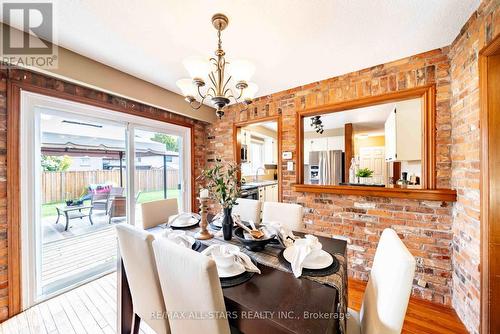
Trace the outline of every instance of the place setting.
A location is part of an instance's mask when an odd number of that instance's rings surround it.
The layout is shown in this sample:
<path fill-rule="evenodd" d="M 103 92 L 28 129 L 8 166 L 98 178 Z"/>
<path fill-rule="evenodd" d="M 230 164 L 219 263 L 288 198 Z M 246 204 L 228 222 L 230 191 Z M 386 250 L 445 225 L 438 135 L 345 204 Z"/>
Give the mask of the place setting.
<path fill-rule="evenodd" d="M 173 229 L 191 229 L 195 227 L 200 223 L 201 217 L 199 214 L 187 212 L 183 212 L 173 216 L 170 216 L 166 225 L 166 227 L 169 227 Z"/>
<path fill-rule="evenodd" d="M 336 257 L 328 252 L 322 249 L 322 245 L 316 236 L 307 234 L 302 238 L 296 238 L 293 243 L 284 249 L 279 253 L 278 258 L 283 265 L 293 272 L 295 277 L 308 276 L 313 276 L 317 277 L 322 276 L 327 276 L 333 274 L 338 271 L 340 264 Z"/>
<path fill-rule="evenodd" d="M 238 246 L 227 244 L 217 244 L 210 246 L 201 252 L 201 254 L 211 257 L 216 264 L 219 277 L 222 288 L 232 287 L 249 281 L 256 273 L 259 274 L 261 273 L 256 264 L 249 256 L 242 252 Z"/>

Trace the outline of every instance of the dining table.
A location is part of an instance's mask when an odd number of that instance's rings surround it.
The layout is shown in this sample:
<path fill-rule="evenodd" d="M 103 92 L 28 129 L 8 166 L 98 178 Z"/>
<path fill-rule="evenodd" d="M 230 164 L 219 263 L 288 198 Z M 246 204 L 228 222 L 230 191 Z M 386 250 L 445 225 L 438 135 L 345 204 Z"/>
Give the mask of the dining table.
<path fill-rule="evenodd" d="M 346 240 L 317 236 L 322 245 L 322 249 L 345 260 L 340 264 L 345 291 L 339 294 L 339 290 L 321 281 L 304 276 L 297 278 L 290 272 L 282 270 L 256 262 L 261 273 L 255 275 L 248 281 L 239 285 L 223 288 L 223 294 L 227 313 L 233 315 L 227 318 L 231 326 L 246 334 L 264 334 L 268 333 L 279 334 L 290 334 L 294 333 L 301 334 L 343 333 L 345 329 L 345 321 L 343 326 L 339 323 L 344 320 L 345 315 L 339 307 L 347 304 L 347 295 Z M 131 333 L 134 315 L 131 296 L 127 280 L 127 276 L 120 256 L 118 256 L 118 333 Z M 148 230 L 155 236 L 162 232 L 163 228 L 157 227 Z M 202 244 L 197 251 L 201 251 L 208 247 L 208 241 L 200 240 Z M 200 229 L 195 227 L 188 232 L 193 233 Z M 303 232 L 293 232 L 298 236 L 304 236 Z M 223 238 L 219 235 L 217 242 L 223 242 Z M 234 235 L 231 243 L 235 244 Z"/>

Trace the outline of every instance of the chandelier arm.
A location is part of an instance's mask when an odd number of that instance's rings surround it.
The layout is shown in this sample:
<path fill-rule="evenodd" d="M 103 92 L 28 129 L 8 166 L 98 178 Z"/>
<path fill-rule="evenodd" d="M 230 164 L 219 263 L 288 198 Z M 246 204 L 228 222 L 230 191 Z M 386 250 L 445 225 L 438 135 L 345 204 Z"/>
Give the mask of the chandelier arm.
<path fill-rule="evenodd" d="M 224 90 L 224 96 L 226 92 L 226 91 L 230 89 L 231 88 L 226 89 L 226 87 L 231 79 L 232 77 L 233 76 L 229 76 L 229 77 L 225 83 L 222 89 L 223 92 Z"/>
<path fill-rule="evenodd" d="M 238 97 L 237 100 L 238 100 L 242 97 L 244 89 L 245 88 L 240 88 L 240 92 Z"/>
<path fill-rule="evenodd" d="M 203 103 L 208 96 L 214 97 L 209 94 L 208 93 L 203 96 L 201 101 L 200 101 L 197 105 L 194 103 L 198 101 L 194 100 L 191 102 L 190 103 L 191 108 L 195 109 L 196 110 L 200 109 L 203 104 Z"/>
<path fill-rule="evenodd" d="M 191 108 L 195 110 L 196 110 L 200 109 L 203 103 L 202 102 L 198 102 L 198 104 L 195 104 L 196 101 L 197 103 L 196 99 L 195 101 L 191 102 L 190 103 Z"/>
<path fill-rule="evenodd" d="M 210 80 L 212 83 L 214 87 L 210 87 L 214 90 L 214 93 L 217 88 L 217 85 L 215 79 L 215 77 L 213 73 L 214 72 L 210 72 L 209 76 L 208 74 Z"/>
<path fill-rule="evenodd" d="M 210 87 L 207 91 L 207 95 L 210 95 L 212 97 L 216 95 L 215 89 L 212 87 Z M 213 93 L 210 93 L 211 92 Z"/>
<path fill-rule="evenodd" d="M 207 94 L 203 95 L 201 91 L 201 86 L 198 86 L 197 89 L 199 95 L 203 100 L 202 99 L 202 103 L 205 98 L 206 98 Z"/>

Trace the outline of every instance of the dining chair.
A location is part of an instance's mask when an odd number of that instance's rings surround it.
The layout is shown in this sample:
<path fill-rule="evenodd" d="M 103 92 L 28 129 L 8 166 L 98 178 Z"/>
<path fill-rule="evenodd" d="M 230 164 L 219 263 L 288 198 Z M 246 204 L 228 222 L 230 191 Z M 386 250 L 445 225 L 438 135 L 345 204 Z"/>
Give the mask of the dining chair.
<path fill-rule="evenodd" d="M 262 222 L 279 222 L 288 226 L 292 230 L 300 230 L 303 226 L 302 217 L 303 219 L 303 207 L 300 205 L 291 203 L 271 202 L 263 202 L 262 218 Z"/>
<path fill-rule="evenodd" d="M 134 314 L 133 333 L 138 333 L 141 320 L 148 324 L 157 334 L 166 334 L 170 333 L 170 329 L 166 315 L 164 302 L 157 272 L 152 245 L 154 239 L 153 235 L 145 231 L 127 224 L 121 224 L 116 226 L 120 254 L 122 258 L 124 268 L 126 273 L 131 294 Z"/>
<path fill-rule="evenodd" d="M 394 230 L 387 228 L 382 233 L 375 255 L 370 275 L 359 314 L 351 309 L 347 310 L 351 316 L 347 320 L 347 334 L 376 334 L 381 333 L 392 334 L 401 333 L 412 287 L 416 263 L 415 259 L 402 242 Z"/>
<path fill-rule="evenodd" d="M 233 206 L 232 213 L 236 215 L 239 215 L 242 221 L 253 221 L 256 225 L 260 225 L 261 207 L 261 202 L 257 200 L 241 198 L 237 198 L 237 205 Z"/>
<path fill-rule="evenodd" d="M 170 327 L 173 334 L 196 334 L 202 332 L 206 334 L 229 334 L 230 330 L 227 318 L 223 295 L 215 263 L 211 258 L 194 251 L 178 245 L 162 238 L 154 241 L 153 246 L 155 258 L 167 312 L 170 316 L 169 321 Z M 194 317 L 181 317 L 175 315 L 181 315 L 187 313 Z"/>
<path fill-rule="evenodd" d="M 164 199 L 143 203 L 141 204 L 142 218 L 142 227 L 146 229 L 167 223 L 170 216 L 178 214 L 178 206 L 176 198 L 172 198 L 168 199 Z"/>

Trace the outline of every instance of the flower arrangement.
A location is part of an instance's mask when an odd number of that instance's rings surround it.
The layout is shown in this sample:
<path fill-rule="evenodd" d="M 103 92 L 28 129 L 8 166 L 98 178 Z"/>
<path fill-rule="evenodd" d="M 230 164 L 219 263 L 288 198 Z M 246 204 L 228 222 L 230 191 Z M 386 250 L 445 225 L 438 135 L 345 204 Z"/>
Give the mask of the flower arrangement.
<path fill-rule="evenodd" d="M 205 182 L 205 187 L 216 201 L 225 209 L 230 209 L 237 204 L 236 201 L 240 194 L 241 190 L 238 177 L 238 172 L 240 171 L 240 167 L 236 163 L 230 162 L 223 162 L 219 159 L 217 159 L 214 167 L 203 170 L 199 178 L 200 179 Z"/>
<path fill-rule="evenodd" d="M 371 177 L 373 175 L 374 171 L 369 169 L 370 168 L 361 168 L 363 169 L 359 169 L 356 173 L 356 176 L 359 177 Z"/>

